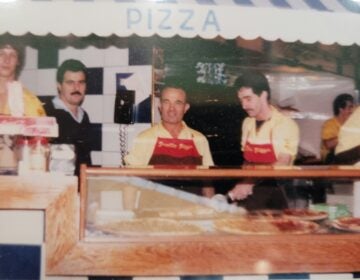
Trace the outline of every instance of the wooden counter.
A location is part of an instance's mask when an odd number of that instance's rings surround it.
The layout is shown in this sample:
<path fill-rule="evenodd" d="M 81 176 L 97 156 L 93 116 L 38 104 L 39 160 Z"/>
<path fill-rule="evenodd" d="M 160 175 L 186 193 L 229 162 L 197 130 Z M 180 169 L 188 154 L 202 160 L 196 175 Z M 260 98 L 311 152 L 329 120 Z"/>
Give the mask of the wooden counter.
<path fill-rule="evenodd" d="M 27 210 L 44 210 L 45 214 L 45 231 L 46 253 L 46 272 L 50 271 L 77 243 L 79 239 L 79 199 L 77 189 L 77 177 L 67 177 L 59 175 L 52 175 L 48 173 L 33 173 L 25 176 L 0 176 L 0 210 L 14 210 L 18 209 Z"/>
<path fill-rule="evenodd" d="M 78 216 L 80 208 L 77 203 L 76 182 L 73 177 L 67 178 L 47 177 L 25 178 L 6 176 L 0 176 L 0 209 L 44 209 L 46 218 L 46 275 L 112 275 L 135 276 L 188 275 L 205 275 L 218 274 L 229 275 L 248 274 L 349 272 L 360 271 L 360 234 L 329 234 L 325 233 L 308 235 L 253 236 L 222 234 L 198 236 L 133 238 L 129 237 L 116 241 L 91 242 L 81 239 Z M 317 178 L 324 178 L 328 177 L 360 179 L 360 170 L 355 168 L 319 167 L 320 168 L 288 169 L 275 169 L 261 168 L 245 169 L 181 170 L 182 176 L 193 178 L 215 178 L 220 176 L 239 177 L 265 177 L 302 178 L 306 177 Z M 88 168 L 82 170 L 82 176 L 136 176 L 155 177 L 172 176 L 179 173 L 179 169 L 132 169 Z M 82 188 L 87 186 L 82 180 Z"/>

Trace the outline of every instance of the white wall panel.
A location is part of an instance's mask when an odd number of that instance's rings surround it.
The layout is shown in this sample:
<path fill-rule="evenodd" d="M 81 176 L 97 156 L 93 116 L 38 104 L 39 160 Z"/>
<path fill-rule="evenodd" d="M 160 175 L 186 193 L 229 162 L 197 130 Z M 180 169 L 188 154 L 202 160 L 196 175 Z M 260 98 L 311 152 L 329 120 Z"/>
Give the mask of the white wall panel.
<path fill-rule="evenodd" d="M 105 167 L 119 167 L 121 164 L 121 156 L 120 152 L 102 152 L 102 165 Z"/>
<path fill-rule="evenodd" d="M 110 67 L 117 66 L 127 66 L 129 63 L 129 49 L 121 49 L 114 47 L 110 47 L 108 48 L 103 50 L 105 55 L 104 62 L 104 66 L 107 67 L 112 66 Z"/>
<path fill-rule="evenodd" d="M 59 50 L 59 58 L 58 65 L 59 65 L 64 61 L 68 59 L 81 59 L 83 49 L 76 49 L 72 47 L 67 47 L 67 48 Z"/>
<path fill-rule="evenodd" d="M 43 230 L 44 226 L 44 212 L 39 210 L 30 211 L 20 210 L 0 210 L 0 243 L 5 244 L 30 244 L 41 245 L 44 239 L 44 234 Z"/>
<path fill-rule="evenodd" d="M 26 53 L 24 63 L 24 65 L 23 69 L 37 69 L 38 65 L 38 50 L 35 49 L 31 47 L 26 47 L 25 51 Z"/>
<path fill-rule="evenodd" d="M 119 132 L 120 134 L 120 129 L 118 124 L 112 124 L 106 123 L 108 124 L 103 124 L 102 131 L 102 150 L 105 151 L 114 151 L 119 152 L 120 150 L 120 139 Z"/>
<path fill-rule="evenodd" d="M 38 73 L 37 80 L 38 78 L 38 90 L 37 94 L 41 96 L 44 95 L 57 95 L 57 91 L 56 74 L 57 69 L 40 69 Z"/>
<path fill-rule="evenodd" d="M 81 55 L 81 56 L 77 58 L 84 63 L 87 67 L 102 67 L 104 64 L 105 59 L 104 50 L 100 49 L 91 46 L 82 50 Z"/>
<path fill-rule="evenodd" d="M 95 165 L 102 165 L 102 152 L 100 151 L 93 151 L 91 152 L 91 156 L 92 164 Z"/>
<path fill-rule="evenodd" d="M 102 111 L 103 105 L 103 95 L 86 95 L 82 106 L 87 112 L 89 114 L 90 120 L 93 123 L 102 123 L 103 119 L 103 109 Z"/>
<path fill-rule="evenodd" d="M 103 113 L 103 118 L 102 122 L 105 123 L 113 123 L 114 121 L 114 109 L 115 99 L 115 95 L 103 95 L 103 105 L 102 109 Z"/>
<path fill-rule="evenodd" d="M 39 85 L 38 84 L 38 70 L 36 69 L 24 69 L 21 73 L 19 77 L 19 79 L 25 87 L 35 94 L 38 95 L 39 95 L 38 90 Z"/>

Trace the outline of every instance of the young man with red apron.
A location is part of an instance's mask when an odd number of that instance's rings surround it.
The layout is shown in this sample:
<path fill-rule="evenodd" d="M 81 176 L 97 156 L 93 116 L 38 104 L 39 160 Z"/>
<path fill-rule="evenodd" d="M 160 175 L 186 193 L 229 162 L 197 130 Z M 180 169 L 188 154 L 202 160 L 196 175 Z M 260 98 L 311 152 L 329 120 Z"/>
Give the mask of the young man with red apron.
<path fill-rule="evenodd" d="M 270 96 L 270 88 L 267 79 L 262 73 L 253 71 L 245 73 L 236 80 L 235 87 L 238 97 L 243 108 L 248 114 L 242 125 L 242 133 L 241 146 L 246 164 L 261 165 L 291 165 L 296 157 L 299 140 L 299 130 L 297 125 L 293 120 L 279 112 L 279 111 L 269 104 Z M 258 178 L 250 178 L 239 183 L 229 192 L 229 196 L 234 200 L 240 201 L 240 205 L 245 206 L 248 210 L 263 209 L 281 209 L 287 207 L 287 201 L 286 196 L 282 188 L 278 185 L 276 180 L 262 180 Z"/>

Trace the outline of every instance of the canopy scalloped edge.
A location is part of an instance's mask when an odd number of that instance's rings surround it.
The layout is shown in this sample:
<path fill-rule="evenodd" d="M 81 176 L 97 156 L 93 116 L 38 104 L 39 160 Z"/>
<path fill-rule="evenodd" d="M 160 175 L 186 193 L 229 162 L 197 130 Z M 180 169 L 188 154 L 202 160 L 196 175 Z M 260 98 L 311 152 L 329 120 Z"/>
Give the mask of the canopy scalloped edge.
<path fill-rule="evenodd" d="M 126 37 L 135 34 L 139 36 L 148 37 L 156 34 L 166 38 L 178 35 L 185 38 L 200 37 L 210 39 L 220 36 L 226 39 L 232 39 L 239 37 L 250 40 L 260 37 L 266 40 L 273 41 L 279 39 L 286 42 L 300 41 L 304 43 L 311 43 L 320 42 L 324 44 L 336 44 L 345 45 L 360 44 L 360 15 L 355 13 L 320 12 L 310 10 L 277 9 L 271 8 L 260 8 L 237 6 L 175 4 L 143 4 L 119 3 L 108 1 L 101 3 L 61 1 L 55 2 L 42 1 L 36 2 L 18 1 L 11 4 L 0 4 L 0 34 L 9 33 L 17 36 L 29 33 L 40 36 L 51 34 L 58 36 L 66 36 L 72 34 L 80 37 L 95 34 L 102 37 L 110 36 L 114 34 L 120 37 Z"/>

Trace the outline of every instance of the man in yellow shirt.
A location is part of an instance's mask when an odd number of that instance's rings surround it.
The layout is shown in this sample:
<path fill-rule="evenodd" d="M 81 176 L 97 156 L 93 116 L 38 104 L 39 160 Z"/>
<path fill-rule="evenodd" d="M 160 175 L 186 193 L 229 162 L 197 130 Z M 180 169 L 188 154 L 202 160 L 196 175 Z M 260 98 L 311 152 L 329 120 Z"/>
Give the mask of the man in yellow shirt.
<path fill-rule="evenodd" d="M 187 101 L 184 89 L 175 84 L 165 86 L 161 92 L 159 110 L 161 114 L 161 123 L 155 125 L 139 134 L 134 141 L 133 146 L 129 153 L 125 158 L 125 164 L 132 166 L 144 166 L 148 165 L 161 166 L 172 166 L 176 165 L 181 166 L 213 166 L 214 164 L 210 151 L 208 142 L 205 136 L 199 132 L 187 126 L 183 119 L 183 117 L 190 107 Z M 210 198 L 214 193 L 213 187 L 203 187 L 200 193 Z M 182 188 L 192 192 L 201 188 Z"/>
<path fill-rule="evenodd" d="M 24 56 L 24 50 L 12 42 L 8 41 L 0 42 L 0 114 L 3 114 L 15 116 L 46 116 L 45 112 L 39 99 L 28 90 L 24 88 L 17 78 L 22 67 Z"/>
<path fill-rule="evenodd" d="M 334 156 L 334 152 L 335 148 L 338 143 L 338 136 L 340 128 L 349 117 L 353 111 L 354 105 L 354 99 L 352 95 L 345 93 L 339 95 L 334 99 L 333 103 L 333 107 L 334 117 L 324 122 L 322 128 L 321 137 L 322 141 L 321 146 L 321 158 L 323 162 L 329 164 L 333 162 Z"/>
<path fill-rule="evenodd" d="M 9 40 L 2 40 L 0 43 L 0 114 L 19 117 L 26 116 L 44 116 L 46 115 L 42 105 L 39 99 L 22 86 L 22 85 L 17 79 L 22 67 L 24 56 L 24 49 Z M 1 139 L 0 152 L 0 166 L 5 167 L 14 168 L 16 165 L 16 161 L 15 154 L 12 149 L 13 141 L 11 137 L 6 135 L 0 135 Z"/>
<path fill-rule="evenodd" d="M 277 109 L 270 104 L 270 87 L 267 79 L 262 73 L 255 71 L 249 71 L 238 78 L 234 85 L 239 100 L 243 109 L 247 112 L 248 116 L 244 121 L 242 127 L 241 147 L 246 164 L 277 165 L 291 165 L 296 157 L 299 143 L 299 130 L 297 124 L 293 120 L 279 112 Z M 231 199 L 241 201 L 244 207 L 250 210 L 269 208 L 278 209 L 287 208 L 287 199 L 282 188 L 273 180 L 267 180 L 259 184 L 250 179 L 239 182 L 228 194 Z"/>

